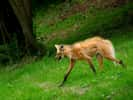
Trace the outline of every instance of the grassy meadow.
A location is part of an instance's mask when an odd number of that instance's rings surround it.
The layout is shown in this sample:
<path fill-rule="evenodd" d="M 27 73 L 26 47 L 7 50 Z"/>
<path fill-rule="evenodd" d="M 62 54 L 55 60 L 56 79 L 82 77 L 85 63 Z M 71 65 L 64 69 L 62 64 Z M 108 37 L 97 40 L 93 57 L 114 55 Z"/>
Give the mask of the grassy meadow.
<path fill-rule="evenodd" d="M 17 65 L 13 65 L 12 67 L 8 66 L 5 68 L 1 68 L 0 75 L 0 99 L 5 100 L 59 100 L 77 100 L 84 99 L 101 100 L 105 99 L 105 100 L 109 99 L 118 100 L 123 100 L 123 98 L 126 98 L 126 100 L 130 100 L 133 96 L 132 94 L 133 90 L 133 79 L 132 81 L 133 73 L 133 65 L 132 61 L 133 55 L 132 50 L 133 52 L 133 42 L 129 37 L 123 36 L 118 41 L 118 37 L 112 40 L 114 42 L 116 49 L 116 54 L 117 58 L 123 59 L 127 67 L 127 69 L 125 69 L 118 65 L 116 66 L 111 62 L 107 60 L 104 60 L 104 71 L 102 72 L 98 71 L 98 64 L 94 57 L 94 64 L 96 67 L 97 71 L 97 75 L 94 75 L 86 62 L 82 61 L 77 62 L 75 68 L 73 69 L 64 86 L 60 88 L 58 86 L 61 82 L 62 81 L 67 68 L 69 64 L 69 63 L 68 59 L 64 59 L 60 62 L 56 61 L 54 57 L 45 57 L 41 60 L 35 61 L 31 58 L 32 59 L 25 59 L 22 63 Z M 32 62 L 33 63 L 29 63 L 28 61 Z M 129 34 L 133 34 L 131 33 L 126 33 Z M 14 67 L 19 66 L 16 68 Z"/>
<path fill-rule="evenodd" d="M 121 16 L 124 14 L 133 6 L 126 6 L 115 8 L 103 10 L 97 10 L 92 8 L 84 13 L 77 13 L 70 16 L 65 20 L 62 21 L 59 17 L 59 13 L 60 14 L 64 12 L 59 10 L 64 5 L 60 4 L 55 6 L 50 6 L 49 9 L 45 10 L 43 8 L 37 11 L 33 19 L 33 27 L 36 28 L 35 33 L 38 38 L 43 38 L 43 41 L 39 41 L 46 45 L 47 50 L 47 54 L 43 58 L 36 60 L 33 58 L 25 58 L 19 63 L 12 65 L 7 65 L 6 67 L 1 65 L 0 70 L 0 100 L 124 100 L 124 99 L 128 100 L 132 100 L 133 96 L 133 35 L 133 30 L 131 25 L 128 25 L 127 21 L 122 21 L 128 17 L 126 16 Z M 127 67 L 126 70 L 119 65 L 115 66 L 111 61 L 104 59 L 104 69 L 101 73 L 98 69 L 98 64 L 94 56 L 93 62 L 96 68 L 97 73 L 95 76 L 89 67 L 86 61 L 78 61 L 75 66 L 63 87 L 58 87 L 62 80 L 69 64 L 69 60 L 66 58 L 62 59 L 59 63 L 55 58 L 55 52 L 54 44 L 59 43 L 68 43 L 70 44 L 77 41 L 82 40 L 89 37 L 95 36 L 96 35 L 100 35 L 111 40 L 113 42 L 116 52 L 116 56 L 118 59 L 122 59 Z"/>

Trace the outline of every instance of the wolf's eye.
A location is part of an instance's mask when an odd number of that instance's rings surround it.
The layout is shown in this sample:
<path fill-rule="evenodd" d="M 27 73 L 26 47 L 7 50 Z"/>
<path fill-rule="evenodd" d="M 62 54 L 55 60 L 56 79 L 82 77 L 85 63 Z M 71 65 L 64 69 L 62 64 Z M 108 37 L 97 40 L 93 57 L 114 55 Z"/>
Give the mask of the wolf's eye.
<path fill-rule="evenodd" d="M 64 50 L 64 46 L 62 44 L 60 47 L 60 52 L 63 52 Z"/>
<path fill-rule="evenodd" d="M 61 50 L 64 46 L 62 45 L 60 46 Z"/>

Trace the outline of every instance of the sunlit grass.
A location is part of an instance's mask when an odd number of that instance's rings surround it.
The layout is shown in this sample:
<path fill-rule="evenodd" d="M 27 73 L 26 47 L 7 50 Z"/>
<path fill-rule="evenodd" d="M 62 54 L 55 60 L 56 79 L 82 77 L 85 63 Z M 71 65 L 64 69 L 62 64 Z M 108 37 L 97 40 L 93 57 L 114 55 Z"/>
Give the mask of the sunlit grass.
<path fill-rule="evenodd" d="M 66 58 L 64 59 L 60 62 L 56 61 L 54 57 L 45 57 L 42 59 L 28 64 L 24 64 L 20 65 L 20 68 L 13 69 L 9 70 L 5 70 L 11 67 L 12 66 L 9 66 L 5 69 L 6 68 L 1 68 L 0 79 L 0 99 L 5 100 L 28 100 L 47 99 L 45 100 L 53 99 L 66 100 L 71 99 L 69 100 L 89 99 L 93 99 L 97 100 L 102 99 L 111 99 L 109 98 L 121 100 L 122 98 L 126 98 L 129 100 L 133 97 L 132 94 L 133 90 L 132 92 L 133 87 L 132 86 L 133 82 L 132 79 L 133 75 L 132 60 L 133 56 L 132 51 L 133 45 L 133 41 L 127 38 L 121 39 L 119 40 L 115 38 L 111 40 L 114 41 L 114 44 L 116 48 L 116 54 L 117 58 L 123 59 L 127 66 L 127 69 L 124 69 L 120 66 L 119 65 L 115 67 L 110 61 L 106 60 L 104 60 L 104 71 L 99 73 L 98 68 L 98 64 L 95 58 L 93 62 L 97 70 L 97 75 L 94 75 L 86 61 L 78 61 L 76 64 L 64 86 L 60 88 L 58 86 L 63 79 L 64 75 L 69 64 L 69 60 Z"/>

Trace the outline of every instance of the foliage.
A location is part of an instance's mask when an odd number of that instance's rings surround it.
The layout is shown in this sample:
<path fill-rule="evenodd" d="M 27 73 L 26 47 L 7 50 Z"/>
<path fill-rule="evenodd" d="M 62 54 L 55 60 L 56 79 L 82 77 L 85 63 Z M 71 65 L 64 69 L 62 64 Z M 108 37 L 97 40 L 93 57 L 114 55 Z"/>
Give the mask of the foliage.
<path fill-rule="evenodd" d="M 0 45 L 0 63 L 3 64 L 10 64 L 8 63 L 12 64 L 16 62 L 20 59 L 21 55 L 22 55 L 19 48 L 18 49 L 18 44 L 17 39 L 13 39 L 13 42 L 12 42 L 8 44 L 6 44 Z"/>
<path fill-rule="evenodd" d="M 38 44 L 34 36 L 33 37 L 32 26 L 32 17 L 31 8 L 31 4 L 30 0 L 4 0 L 3 3 L 0 4 L 0 46 L 2 50 L 2 52 L 0 52 L 0 63 L 7 62 L 8 64 L 8 60 L 10 62 L 14 62 L 19 61 L 17 60 L 23 56 L 30 55 L 30 57 L 33 53 L 37 53 L 40 52 L 40 54 L 44 54 L 40 51 L 44 51 L 42 49 Z M 3 50 L 4 48 L 4 52 Z"/>
<path fill-rule="evenodd" d="M 36 26 L 36 35 L 41 38 L 46 46 L 48 54 L 54 53 L 53 52 L 54 48 L 54 44 L 61 43 L 72 43 L 76 41 L 82 40 L 91 36 L 96 35 L 100 35 L 106 37 L 107 37 L 111 34 L 106 34 L 106 32 L 115 29 L 119 29 L 119 28 L 127 26 L 127 27 L 131 25 L 129 23 L 131 22 L 132 16 L 129 16 L 129 12 L 131 12 L 133 5 L 132 3 L 125 5 L 120 7 L 103 9 L 98 10 L 98 9 L 91 7 L 85 13 L 81 12 L 69 16 L 64 20 L 62 20 L 59 15 L 64 13 L 64 9 L 63 11 L 60 11 L 61 8 L 66 8 L 61 4 L 50 8 L 44 13 L 43 14 L 44 9 L 39 10 L 34 18 L 34 26 Z M 69 11 L 68 9 L 67 7 L 67 11 Z"/>

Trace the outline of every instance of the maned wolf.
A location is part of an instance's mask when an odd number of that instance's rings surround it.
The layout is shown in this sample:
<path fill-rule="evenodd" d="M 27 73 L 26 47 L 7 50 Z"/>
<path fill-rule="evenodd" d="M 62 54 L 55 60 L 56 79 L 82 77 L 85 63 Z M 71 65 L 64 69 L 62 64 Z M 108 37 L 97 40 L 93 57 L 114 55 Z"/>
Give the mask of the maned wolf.
<path fill-rule="evenodd" d="M 56 50 L 57 48 L 56 58 L 60 60 L 62 58 L 66 56 L 67 57 L 70 59 L 70 64 L 62 82 L 60 86 L 62 86 L 66 80 L 68 76 L 73 68 L 76 60 L 85 60 L 89 63 L 90 67 L 95 74 L 96 72 L 95 68 L 92 62 L 92 57 L 96 55 L 97 61 L 98 59 L 99 67 L 102 71 L 103 65 L 103 58 L 105 58 L 114 62 L 115 63 L 121 64 L 123 67 L 124 65 L 122 61 L 123 60 L 119 60 L 115 58 L 115 53 L 114 48 L 111 42 L 111 41 L 104 39 L 100 37 L 92 37 L 94 38 L 90 38 L 80 42 L 75 43 L 71 45 L 62 45 L 64 44 L 59 45 L 55 44 Z"/>

